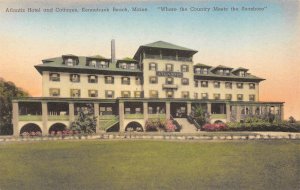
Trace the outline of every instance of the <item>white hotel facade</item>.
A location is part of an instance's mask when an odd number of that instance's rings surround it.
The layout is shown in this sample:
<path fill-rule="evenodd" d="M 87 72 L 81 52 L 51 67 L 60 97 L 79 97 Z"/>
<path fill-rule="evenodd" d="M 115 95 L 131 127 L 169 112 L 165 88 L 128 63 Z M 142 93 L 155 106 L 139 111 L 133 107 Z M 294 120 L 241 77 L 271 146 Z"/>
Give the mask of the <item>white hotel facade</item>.
<path fill-rule="evenodd" d="M 232 68 L 221 65 L 214 67 L 203 64 L 194 64 L 193 56 L 197 51 L 161 41 L 140 46 L 132 59 L 116 59 L 114 41 L 113 39 L 110 59 L 99 56 L 85 57 L 73 55 L 67 55 L 43 60 L 42 64 L 34 66 L 42 76 L 42 97 L 31 97 L 13 100 L 13 116 L 14 136 L 27 131 L 41 131 L 43 135 L 47 135 L 49 131 L 67 128 L 75 120 L 78 108 L 87 104 L 91 104 L 97 117 L 97 131 L 126 131 L 128 127 L 139 127 L 145 129 L 145 122 L 149 119 L 161 118 L 178 120 L 184 129 L 188 125 L 185 121 L 187 115 L 191 113 L 194 107 L 201 106 L 210 114 L 210 122 L 223 121 L 221 122 L 240 121 L 249 116 L 273 113 L 279 119 L 283 119 L 283 102 L 259 102 L 259 83 L 264 80 L 249 73 L 247 68 Z"/>

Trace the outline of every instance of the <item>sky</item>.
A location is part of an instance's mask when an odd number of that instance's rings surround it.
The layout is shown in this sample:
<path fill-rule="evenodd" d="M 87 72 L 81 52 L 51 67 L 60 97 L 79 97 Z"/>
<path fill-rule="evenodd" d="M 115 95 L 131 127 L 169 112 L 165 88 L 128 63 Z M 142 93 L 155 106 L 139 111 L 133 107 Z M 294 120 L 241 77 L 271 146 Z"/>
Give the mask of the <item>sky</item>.
<path fill-rule="evenodd" d="M 140 45 L 146 44 L 160 40 L 197 50 L 199 51 L 194 57 L 194 63 L 202 63 L 214 66 L 223 65 L 234 67 L 242 67 L 249 68 L 249 73 L 267 79 L 260 84 L 260 101 L 285 101 L 285 119 L 292 115 L 300 121 L 300 69 L 299 65 L 300 57 L 300 1 L 261 0 L 243 1 L 149 1 L 96 1 L 72 0 L 62 1 L 54 0 L 50 1 L 32 0 L 0 0 L 0 77 L 13 82 L 27 91 L 33 96 L 41 96 L 42 81 L 40 75 L 33 66 L 41 63 L 43 59 L 60 56 L 64 54 L 73 54 L 81 56 L 100 55 L 110 58 L 110 39 L 116 39 L 116 52 L 117 58 L 132 57 Z M 44 13 L 43 8 L 55 8 L 79 9 L 77 13 L 62 12 Z M 80 11 L 84 8 L 110 8 L 109 12 L 88 13 Z M 132 7 L 148 8 L 146 12 L 131 12 Z M 264 8 L 259 11 L 243 11 L 242 7 Z M 6 12 L 7 8 L 18 9 L 23 8 L 27 12 Z M 113 12 L 112 7 L 119 8 L 128 8 L 128 12 Z M 27 8 L 41 8 L 41 12 L 35 13 L 28 13 Z M 193 8 L 210 8 L 210 12 L 198 11 L 189 11 Z M 178 11 L 161 11 L 160 7 L 177 8 Z M 213 7 L 228 8 L 228 11 L 212 11 Z M 179 11 L 179 7 L 187 8 L 188 11 Z M 239 8 L 239 11 L 231 11 L 231 7 Z"/>

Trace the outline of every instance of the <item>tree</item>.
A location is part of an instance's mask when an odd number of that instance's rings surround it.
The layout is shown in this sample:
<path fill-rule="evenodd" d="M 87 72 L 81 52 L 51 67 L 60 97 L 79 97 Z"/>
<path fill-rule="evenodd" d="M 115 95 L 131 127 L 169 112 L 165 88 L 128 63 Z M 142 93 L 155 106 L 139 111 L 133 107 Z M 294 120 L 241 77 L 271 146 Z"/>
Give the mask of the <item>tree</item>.
<path fill-rule="evenodd" d="M 290 116 L 288 120 L 289 123 L 296 123 L 296 119 L 292 116 Z"/>
<path fill-rule="evenodd" d="M 29 94 L 22 89 L 18 87 L 16 87 L 14 83 L 9 81 L 6 81 L 2 78 L 0 78 L 0 134 L 5 135 L 9 135 L 13 133 L 12 129 L 13 129 L 11 121 L 12 121 L 12 99 L 17 98 L 30 96 Z"/>
<path fill-rule="evenodd" d="M 76 119 L 71 125 L 71 130 L 79 131 L 86 134 L 91 134 L 96 132 L 97 120 L 96 116 L 94 114 L 93 107 L 91 104 L 87 104 L 86 106 L 78 108 L 78 115 Z"/>
<path fill-rule="evenodd" d="M 197 106 L 195 109 L 194 113 L 194 117 L 197 122 L 200 126 L 202 126 L 207 123 L 209 123 L 209 114 L 204 110 L 203 109 L 201 106 Z"/>

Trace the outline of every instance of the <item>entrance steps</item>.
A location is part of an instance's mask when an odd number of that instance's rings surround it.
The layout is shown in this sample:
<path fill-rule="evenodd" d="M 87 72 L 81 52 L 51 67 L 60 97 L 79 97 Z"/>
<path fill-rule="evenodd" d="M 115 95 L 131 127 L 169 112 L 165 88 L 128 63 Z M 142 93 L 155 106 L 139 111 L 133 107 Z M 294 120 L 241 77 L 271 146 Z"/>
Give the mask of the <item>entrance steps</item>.
<path fill-rule="evenodd" d="M 182 127 L 182 128 L 180 132 L 183 133 L 195 133 L 197 132 L 197 128 L 186 119 L 188 118 L 174 118 Z"/>

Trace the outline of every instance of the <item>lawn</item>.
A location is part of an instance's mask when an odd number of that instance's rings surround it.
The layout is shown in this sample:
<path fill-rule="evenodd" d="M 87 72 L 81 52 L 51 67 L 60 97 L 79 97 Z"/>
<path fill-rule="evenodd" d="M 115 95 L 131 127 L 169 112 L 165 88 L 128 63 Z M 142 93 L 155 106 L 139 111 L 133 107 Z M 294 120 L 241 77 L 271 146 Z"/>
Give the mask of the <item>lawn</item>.
<path fill-rule="evenodd" d="M 189 189 L 288 189 L 300 189 L 300 140 L 248 141 L 215 141 L 186 142 L 128 140 L 124 141 L 101 141 L 91 140 L 89 141 L 67 141 L 29 142 L 0 144 L 0 189 L 104 189 L 178 189 L 182 190 Z"/>

